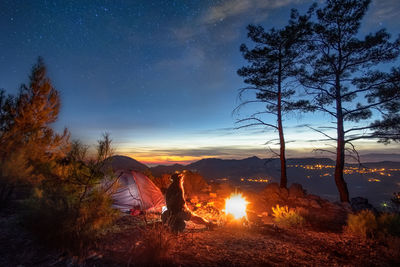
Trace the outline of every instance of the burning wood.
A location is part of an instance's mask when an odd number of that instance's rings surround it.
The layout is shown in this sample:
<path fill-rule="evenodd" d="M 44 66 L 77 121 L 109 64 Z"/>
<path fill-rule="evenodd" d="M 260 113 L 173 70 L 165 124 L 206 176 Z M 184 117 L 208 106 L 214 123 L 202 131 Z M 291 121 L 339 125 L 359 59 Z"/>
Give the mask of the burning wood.
<path fill-rule="evenodd" d="M 244 197 L 239 193 L 232 193 L 230 197 L 225 200 L 225 211 L 226 215 L 231 215 L 236 219 L 238 220 L 243 218 L 247 219 L 247 217 L 246 208 L 248 203 Z"/>

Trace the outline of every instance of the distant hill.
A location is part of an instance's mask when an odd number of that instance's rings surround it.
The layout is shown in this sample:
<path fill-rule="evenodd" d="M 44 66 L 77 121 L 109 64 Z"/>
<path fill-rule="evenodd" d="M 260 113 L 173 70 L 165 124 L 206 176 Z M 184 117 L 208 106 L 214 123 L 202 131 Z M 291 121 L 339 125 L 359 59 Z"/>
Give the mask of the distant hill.
<path fill-rule="evenodd" d="M 180 164 L 176 164 L 172 165 L 160 165 L 153 167 L 150 168 L 151 171 L 154 176 L 159 177 L 163 174 L 171 174 L 175 172 L 176 171 L 182 171 L 186 169 L 188 169 L 188 167 Z"/>
<path fill-rule="evenodd" d="M 126 156 L 118 155 L 116 155 L 111 157 L 112 161 L 111 160 L 111 165 L 114 171 L 115 170 L 121 170 L 119 169 L 132 170 L 140 171 L 142 172 L 149 169 L 149 167 L 144 164 L 143 164 L 136 160 Z"/>
<path fill-rule="evenodd" d="M 162 165 L 150 168 L 143 164 L 133 159 L 123 156 L 113 156 L 113 168 L 124 168 L 142 171 L 150 169 L 154 176 L 159 177 L 165 173 L 171 173 L 178 171 L 188 170 L 199 174 L 204 178 L 206 182 L 227 182 L 237 187 L 256 191 L 260 190 L 266 186 L 266 181 L 271 182 L 279 182 L 280 178 L 280 164 L 279 159 L 261 159 L 257 157 L 252 157 L 239 160 L 211 158 L 200 160 L 187 165 L 182 165 L 178 164 L 167 166 Z M 382 201 L 390 199 L 395 191 L 398 192 L 398 184 L 400 180 L 400 162 L 386 161 L 372 162 L 363 163 L 362 167 L 371 168 L 371 171 L 364 171 L 360 172 L 357 164 L 346 164 L 349 169 L 345 174 L 345 178 L 348 185 L 351 197 L 361 196 L 366 197 L 375 205 L 379 205 Z M 338 192 L 333 178 L 335 162 L 331 159 L 327 158 L 292 158 L 287 160 L 288 174 L 288 183 L 301 183 L 308 193 L 316 194 L 333 201 L 338 200 Z M 382 167 L 387 170 L 381 171 Z"/>
<path fill-rule="evenodd" d="M 365 163 L 368 162 L 378 162 L 387 161 L 396 162 L 400 162 L 400 154 L 396 154 L 390 153 L 392 154 L 376 153 L 372 153 L 368 154 L 365 154 L 360 156 L 361 160 L 361 162 Z"/>
<path fill-rule="evenodd" d="M 261 159 L 257 157 L 252 157 L 239 160 L 228 160 L 213 158 L 203 159 L 185 166 L 177 164 L 170 166 L 159 166 L 151 168 L 153 175 L 159 176 L 163 173 L 172 173 L 175 171 L 181 171 L 185 169 L 196 172 L 203 176 L 207 182 L 227 182 L 235 186 L 245 189 L 256 190 L 260 190 L 266 186 L 266 182 L 256 182 L 253 180 L 262 179 L 269 182 L 279 182 L 280 178 L 280 164 L 279 159 Z M 385 200 L 389 200 L 394 191 L 398 190 L 398 184 L 400 180 L 400 162 L 383 161 L 381 162 L 373 162 L 363 163 L 362 167 L 377 169 L 385 168 L 387 170 L 394 169 L 383 174 L 379 171 L 359 173 L 357 164 L 345 164 L 353 169 L 345 173 L 345 178 L 348 185 L 351 197 L 361 196 L 369 199 L 371 203 L 378 205 Z M 288 174 L 288 183 L 301 183 L 308 193 L 316 194 L 333 201 L 338 201 L 338 194 L 333 175 L 334 171 L 335 161 L 328 158 L 292 158 L 287 160 Z"/>
<path fill-rule="evenodd" d="M 150 168 L 154 176 L 158 176 L 164 173 L 171 173 L 175 171 L 181 171 L 185 169 L 197 172 L 199 173 L 208 180 L 212 180 L 226 178 L 232 181 L 238 181 L 244 177 L 252 177 L 263 176 L 278 177 L 280 168 L 280 163 L 279 159 L 261 159 L 255 156 L 239 160 L 232 159 L 224 160 L 226 159 L 210 158 L 200 160 L 185 166 L 177 164 L 170 166 L 158 166 Z M 300 158 L 296 159 L 287 159 L 287 165 L 293 164 L 312 165 L 316 164 L 333 165 L 334 161 L 328 158 Z"/>
<path fill-rule="evenodd" d="M 269 176 L 276 177 L 279 173 L 280 167 L 280 163 L 279 159 L 261 159 L 255 156 L 239 160 L 233 159 L 227 159 L 209 158 L 200 160 L 187 165 L 183 165 L 177 164 L 168 166 L 162 165 L 149 168 L 154 176 L 160 176 L 164 173 L 172 173 L 176 171 L 188 170 L 198 172 L 209 181 L 212 180 L 226 178 L 232 181 L 238 181 L 243 177 Z M 287 165 L 293 164 L 312 165 L 317 164 L 334 165 L 334 161 L 328 158 L 296 158 L 296 159 L 287 159 Z"/>
<path fill-rule="evenodd" d="M 213 158 L 207 159 L 203 159 L 188 165 L 187 164 L 187 169 L 199 172 L 203 176 L 207 179 L 210 180 L 226 178 L 232 181 L 239 181 L 241 177 L 247 177 L 250 175 L 255 176 L 263 174 L 273 174 L 275 167 L 275 159 L 271 161 L 264 159 L 259 158 L 254 156 L 254 157 L 247 158 L 240 160 L 226 160 Z"/>

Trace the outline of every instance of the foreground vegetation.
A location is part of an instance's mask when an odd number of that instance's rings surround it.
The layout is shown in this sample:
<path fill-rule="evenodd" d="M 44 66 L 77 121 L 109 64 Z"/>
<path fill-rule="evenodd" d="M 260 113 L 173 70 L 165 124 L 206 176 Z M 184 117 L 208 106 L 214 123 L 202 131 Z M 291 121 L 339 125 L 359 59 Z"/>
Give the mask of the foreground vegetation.
<path fill-rule="evenodd" d="M 6 96 L 4 90 L 0 92 L 0 209 L 7 209 L 11 206 L 15 208 L 22 225 L 31 232 L 39 243 L 65 251 L 81 259 L 85 258 L 89 250 L 95 245 L 99 233 L 113 222 L 118 212 L 111 208 L 111 194 L 118 184 L 106 182 L 113 179 L 114 175 L 107 161 L 112 153 L 111 140 L 106 133 L 98 142 L 95 153 L 89 153 L 89 148 L 78 141 L 70 142 L 67 128 L 61 135 L 54 132 L 50 125 L 57 120 L 60 106 L 59 92 L 51 85 L 43 60 L 39 58 L 38 62 L 33 66 L 29 85 L 22 85 L 19 94 Z"/>
<path fill-rule="evenodd" d="M 51 84 L 42 58 L 33 67 L 28 85 L 22 85 L 18 95 L 6 96 L 4 90 L 0 91 L 0 249 L 0 266 L 27 264 L 58 265 L 85 263 L 89 265 L 238 265 L 280 265 L 284 264 L 303 265 L 389 265 L 400 264 L 399 252 L 400 218 L 398 209 L 388 213 L 379 213 L 372 209 L 364 209 L 356 213 L 351 210 L 347 188 L 343 175 L 345 145 L 362 137 L 345 133 L 362 130 L 378 130 L 377 137 L 387 141 L 394 138 L 381 132 L 382 128 L 393 129 L 392 124 L 380 124 L 398 117 L 398 69 L 393 69 L 390 73 L 372 72 L 363 78 L 354 76 L 378 63 L 394 61 L 399 54 L 399 40 L 390 43 L 388 33 L 381 31 L 361 41 L 355 38 L 369 1 L 338 1 L 327 1 L 327 7 L 317 10 L 318 24 L 308 24 L 312 9 L 307 17 L 302 17 L 293 11 L 291 23 L 284 31 L 265 33 L 262 28 L 250 27 L 250 35 L 255 41 L 266 38 L 280 53 L 284 45 L 290 57 L 300 45 L 311 54 L 311 65 L 299 69 L 293 65 L 286 74 L 279 69 L 277 76 L 301 73 L 303 86 L 314 91 L 316 102 L 313 107 L 305 101 L 291 103 L 285 111 L 302 106 L 309 110 L 323 109 L 337 119 L 337 138 L 329 138 L 337 142 L 335 178 L 343 204 L 331 203 L 314 195 L 307 195 L 300 185 L 287 187 L 282 118 L 281 96 L 291 96 L 293 91 L 282 92 L 279 78 L 277 92 L 269 90 L 275 86 L 275 78 L 268 77 L 264 80 L 253 76 L 259 69 L 245 68 L 240 72 L 258 92 L 256 98 L 265 104 L 276 99 L 277 105 L 268 106 L 268 112 L 277 112 L 278 128 L 280 133 L 282 184 L 271 184 L 262 192 L 251 199 L 252 207 L 244 224 L 221 219 L 225 194 L 233 192 L 232 188 L 221 193 L 208 192 L 208 185 L 198 174 L 188 172 L 193 182 L 185 190 L 190 204 L 205 216 L 215 217 L 220 226 L 212 232 L 189 225 L 189 230 L 179 235 L 171 234 L 159 221 L 159 215 L 154 218 L 123 216 L 111 207 L 112 201 L 111 195 L 118 187 L 109 162 L 112 151 L 110 136 L 106 134 L 99 140 L 95 152 L 78 141 L 70 141 L 68 129 L 61 134 L 55 132 L 51 126 L 57 120 L 61 103 L 58 92 Z M 370 125 L 344 129 L 344 121 L 359 122 L 372 116 L 370 109 L 375 107 L 385 109 L 391 117 Z M 282 36 L 287 37 L 300 29 L 307 29 L 300 35 L 318 37 L 323 44 L 287 44 L 275 43 Z M 311 50 L 338 49 L 343 42 L 349 66 L 341 68 L 336 65 L 344 60 L 341 51 L 328 56 Z M 342 103 L 350 103 L 363 92 L 370 98 L 367 105 L 358 104 L 351 109 L 342 107 Z M 167 188 L 169 177 L 156 178 L 146 173 L 163 191 Z M 253 52 L 242 46 L 245 58 L 253 60 L 260 53 L 259 46 Z M 345 24 L 347 31 L 343 35 L 336 32 L 339 23 Z M 341 12 L 345 15 L 343 21 L 336 21 Z M 198 191 L 210 193 L 201 199 Z M 355 85 L 352 91 L 342 83 Z M 250 119 L 264 124 L 253 115 Z M 277 57 L 278 66 L 282 64 L 282 58 Z M 255 60 L 256 67 L 263 63 Z M 330 65 L 334 71 L 325 68 Z M 262 75 L 266 71 L 262 65 Z M 335 77 L 335 85 L 330 84 Z"/>
<path fill-rule="evenodd" d="M 331 266 L 335 265 L 358 266 L 395 266 L 400 264 L 400 256 L 399 251 L 400 241 L 397 237 L 383 240 L 377 239 L 365 239 L 347 232 L 316 231 L 308 227 L 298 228 L 283 228 L 274 226 L 270 224 L 254 227 L 240 227 L 236 225 L 227 225 L 211 231 L 199 228 L 191 223 L 185 232 L 179 235 L 174 235 L 147 218 L 149 225 L 144 223 L 143 218 L 128 216 L 123 216 L 116 221 L 112 229 L 100 236 L 97 249 L 91 251 L 85 262 L 86 266 L 191 266 L 255 266 L 266 265 L 279 266 L 291 264 L 297 266 Z M 10 231 L 14 226 L 8 225 L 3 218 L 0 222 L 1 229 L 0 246 L 0 264 L 4 266 L 29 265 L 34 264 L 64 266 L 74 262 L 74 258 L 60 252 L 39 246 L 36 242 L 32 242 L 18 230 Z"/>

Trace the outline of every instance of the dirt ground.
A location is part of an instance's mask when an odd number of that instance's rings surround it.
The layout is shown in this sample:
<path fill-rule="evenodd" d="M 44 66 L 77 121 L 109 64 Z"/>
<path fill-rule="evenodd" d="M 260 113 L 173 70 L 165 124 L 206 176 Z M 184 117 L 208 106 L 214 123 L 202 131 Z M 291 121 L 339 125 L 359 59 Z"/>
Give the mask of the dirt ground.
<path fill-rule="evenodd" d="M 348 234 L 339 232 L 317 232 L 307 227 L 299 229 L 283 229 L 270 224 L 254 226 L 230 225 L 220 226 L 210 230 L 189 222 L 185 231 L 177 235 L 169 233 L 158 221 L 147 220 L 147 225 L 143 218 L 126 215 L 120 218 L 111 230 L 102 236 L 97 247 L 83 264 L 85 266 L 400 266 L 400 239 L 383 240 L 364 240 Z M 19 227 L 16 217 L 1 215 L 0 220 L 0 266 L 71 266 L 76 265 L 75 259 L 53 250 L 41 246 Z"/>
<path fill-rule="evenodd" d="M 364 240 L 345 233 L 321 232 L 316 232 L 306 228 L 298 229 L 283 229 L 270 224 L 261 226 L 247 227 L 236 225 L 226 225 L 210 230 L 188 223 L 188 227 L 183 233 L 176 235 L 164 231 L 160 225 L 154 224 L 147 225 L 147 231 L 131 228 L 117 234 L 114 233 L 104 239 L 114 242 L 102 244 L 102 259 L 97 262 L 106 264 L 140 266 L 144 265 L 207 266 L 400 266 L 399 239 L 386 242 L 369 240 Z M 119 223 L 125 225 L 134 224 L 132 218 L 123 218 Z"/>

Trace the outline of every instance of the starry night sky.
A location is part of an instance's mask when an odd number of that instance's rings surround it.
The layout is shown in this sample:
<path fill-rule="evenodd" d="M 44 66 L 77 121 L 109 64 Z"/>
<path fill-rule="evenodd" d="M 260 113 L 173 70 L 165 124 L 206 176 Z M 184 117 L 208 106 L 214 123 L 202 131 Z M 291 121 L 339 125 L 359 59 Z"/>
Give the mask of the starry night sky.
<path fill-rule="evenodd" d="M 275 133 L 258 129 L 233 130 L 235 120 L 241 115 L 232 115 L 232 111 L 238 103 L 237 94 L 243 83 L 235 71 L 245 64 L 239 51 L 240 44 L 246 41 L 246 26 L 250 23 L 262 24 L 266 29 L 283 26 L 287 22 L 291 7 L 304 12 L 313 1 L 303 0 L 235 0 L 227 1 L 197 0 L 172 0 L 158 1 L 142 0 L 86 1 L 0 0 L 0 87 L 11 93 L 16 93 L 20 84 L 27 82 L 29 73 L 38 56 L 43 56 L 53 85 L 61 92 L 62 107 L 60 117 L 54 128 L 61 130 L 66 126 L 71 132 L 73 137 L 93 145 L 104 131 L 111 134 L 117 153 L 128 155 L 146 163 L 168 163 L 193 161 L 204 157 L 241 158 L 250 156 L 269 157 L 265 142 L 276 137 Z M 286 118 L 287 140 L 298 142 L 288 144 L 289 156 L 311 155 L 311 150 L 324 144 L 309 143 L 311 139 L 319 138 L 315 133 L 295 125 L 308 123 L 315 125 L 330 118 L 316 114 L 303 117 L 296 115 Z M 373 2 L 363 22 L 361 35 L 384 27 L 395 37 L 399 32 L 400 0 L 381 0 Z M 361 150 L 378 152 L 383 149 L 387 152 L 398 151 L 398 146 L 385 147 L 371 142 L 358 143 Z"/>

